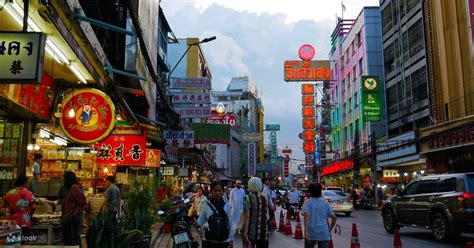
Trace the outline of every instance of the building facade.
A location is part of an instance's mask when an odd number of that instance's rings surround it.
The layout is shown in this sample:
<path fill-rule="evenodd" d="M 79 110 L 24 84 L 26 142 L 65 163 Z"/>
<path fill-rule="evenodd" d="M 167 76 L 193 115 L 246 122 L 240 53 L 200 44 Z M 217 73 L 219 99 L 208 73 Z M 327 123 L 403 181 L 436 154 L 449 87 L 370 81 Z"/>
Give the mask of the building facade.
<path fill-rule="evenodd" d="M 331 125 L 333 129 L 332 136 L 332 149 L 338 152 L 340 158 L 349 157 L 353 148 L 354 139 L 356 131 L 360 133 L 360 144 L 368 144 L 370 134 L 375 131 L 376 137 L 380 137 L 385 136 L 386 128 L 385 121 L 375 122 L 363 122 L 361 109 L 362 103 L 361 88 L 361 76 L 365 75 L 378 76 L 381 82 L 384 82 L 384 77 L 382 59 L 382 50 L 379 7 L 365 7 L 361 12 L 356 20 L 345 20 L 339 19 L 336 28 L 333 33 L 333 39 L 334 45 L 330 53 L 331 69 L 333 74 L 334 80 L 328 90 L 329 97 L 333 107 L 331 113 Z M 383 100 L 384 94 L 381 94 Z"/>

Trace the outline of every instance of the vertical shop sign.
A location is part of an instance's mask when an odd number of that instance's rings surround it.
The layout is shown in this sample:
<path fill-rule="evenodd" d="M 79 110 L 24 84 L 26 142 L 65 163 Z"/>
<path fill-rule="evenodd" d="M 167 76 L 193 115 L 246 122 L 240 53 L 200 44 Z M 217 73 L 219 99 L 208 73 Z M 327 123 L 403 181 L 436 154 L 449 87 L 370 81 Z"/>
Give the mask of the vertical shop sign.
<path fill-rule="evenodd" d="M 146 165 L 147 156 L 151 154 L 146 152 L 146 138 L 145 129 L 138 127 L 117 126 L 109 137 L 103 141 L 96 144 L 94 147 L 96 151 L 96 162 L 99 164 L 126 165 Z"/>
<path fill-rule="evenodd" d="M 251 142 L 247 144 L 248 160 L 248 176 L 255 176 L 256 172 L 256 146 L 255 142 Z"/>
<path fill-rule="evenodd" d="M 368 122 L 377 122 L 381 120 L 381 103 L 380 101 L 379 78 L 375 76 L 361 76 L 362 84 L 362 101 L 363 121 Z"/>
<path fill-rule="evenodd" d="M 42 33 L 36 32 L 0 32 L 0 82 L 7 83 L 39 83 L 42 81 L 44 56 L 46 36 Z"/>

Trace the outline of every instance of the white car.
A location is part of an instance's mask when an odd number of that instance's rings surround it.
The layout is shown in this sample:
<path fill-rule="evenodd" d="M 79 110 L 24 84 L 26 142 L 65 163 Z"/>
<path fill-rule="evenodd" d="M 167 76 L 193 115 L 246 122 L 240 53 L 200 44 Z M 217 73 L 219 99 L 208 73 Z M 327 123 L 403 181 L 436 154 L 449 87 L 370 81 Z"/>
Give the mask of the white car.
<path fill-rule="evenodd" d="M 341 191 L 329 190 L 323 190 L 323 196 L 325 201 L 329 203 L 331 207 L 334 212 L 344 213 L 346 216 L 350 216 L 351 214 L 354 210 L 353 205 L 349 197 Z"/>

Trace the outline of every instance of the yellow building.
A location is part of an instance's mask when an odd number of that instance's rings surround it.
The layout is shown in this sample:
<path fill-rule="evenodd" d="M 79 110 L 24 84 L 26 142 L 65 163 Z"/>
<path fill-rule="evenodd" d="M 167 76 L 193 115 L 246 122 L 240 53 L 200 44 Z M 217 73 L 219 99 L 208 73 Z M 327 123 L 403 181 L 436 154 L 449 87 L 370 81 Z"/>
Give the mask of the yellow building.
<path fill-rule="evenodd" d="M 429 74 L 431 116 L 435 125 L 420 130 L 420 153 L 427 158 L 427 172 L 457 172 L 472 171 L 469 165 L 474 161 L 474 138 L 471 134 L 474 129 L 474 80 L 473 73 L 474 49 L 472 43 L 473 31 L 471 27 L 471 11 L 466 0 L 433 0 L 424 2 L 425 14 L 425 26 L 427 42 L 427 51 Z"/>

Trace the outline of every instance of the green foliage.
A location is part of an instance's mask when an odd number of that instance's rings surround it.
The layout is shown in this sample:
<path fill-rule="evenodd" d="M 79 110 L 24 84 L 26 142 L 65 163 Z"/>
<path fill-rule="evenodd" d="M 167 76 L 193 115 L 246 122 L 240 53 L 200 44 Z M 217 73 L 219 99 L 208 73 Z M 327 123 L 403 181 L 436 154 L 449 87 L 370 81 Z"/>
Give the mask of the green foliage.
<path fill-rule="evenodd" d="M 127 204 L 124 212 L 119 219 L 115 218 L 115 212 L 113 208 L 107 208 L 100 212 L 93 220 L 89 227 L 87 234 L 87 241 L 88 247 L 107 248 L 120 248 L 133 247 L 133 242 L 140 241 L 146 236 L 151 234 L 151 227 L 155 218 L 154 210 L 152 209 L 153 197 L 152 187 L 143 182 L 135 181 L 129 191 L 126 195 L 127 199 Z"/>

